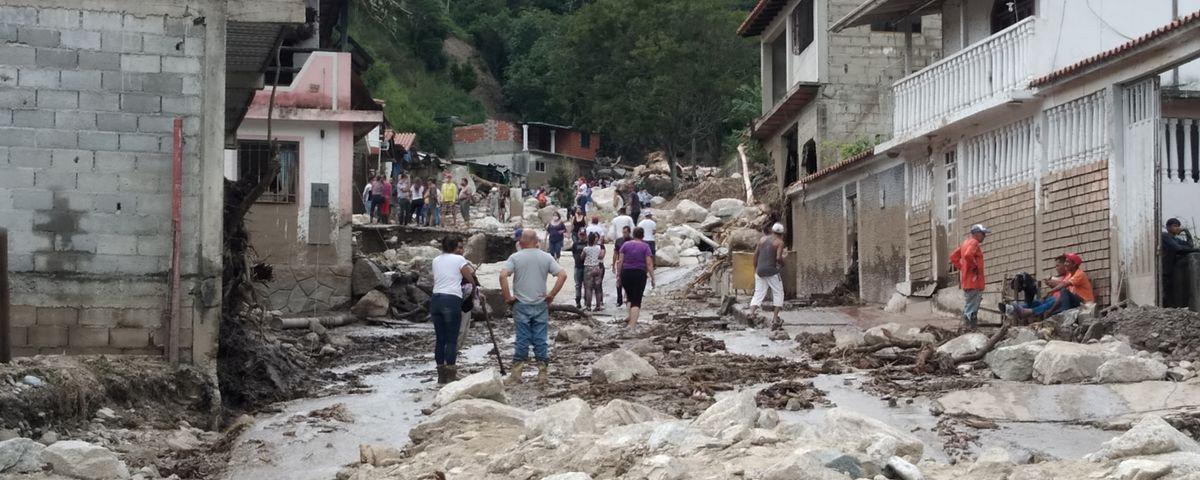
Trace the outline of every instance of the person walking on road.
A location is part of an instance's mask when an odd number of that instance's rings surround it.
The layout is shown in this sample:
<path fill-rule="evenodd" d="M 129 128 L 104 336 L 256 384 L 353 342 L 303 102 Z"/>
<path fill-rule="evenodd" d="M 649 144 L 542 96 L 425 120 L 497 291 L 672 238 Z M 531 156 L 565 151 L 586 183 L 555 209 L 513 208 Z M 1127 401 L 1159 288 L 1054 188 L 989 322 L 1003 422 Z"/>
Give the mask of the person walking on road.
<path fill-rule="evenodd" d="M 575 303 L 577 308 L 583 308 L 582 302 L 583 296 L 583 287 L 585 282 L 584 249 L 587 246 L 586 241 L 586 233 L 581 230 L 573 235 L 573 242 L 571 250 L 574 268 L 575 298 Z"/>
<path fill-rule="evenodd" d="M 464 245 L 462 238 L 455 236 L 448 236 L 441 240 L 442 253 L 431 261 L 431 269 L 434 279 L 434 285 L 429 304 L 430 318 L 435 330 L 435 345 L 434 354 L 438 377 L 438 384 L 445 384 L 457 380 L 457 344 L 462 318 L 463 292 L 462 285 L 465 280 L 473 285 L 476 281 L 470 263 L 463 257 Z"/>
<path fill-rule="evenodd" d="M 398 178 L 395 186 L 396 208 L 395 207 L 398 223 L 401 225 L 408 225 L 411 211 L 411 186 L 406 173 L 401 173 Z"/>
<path fill-rule="evenodd" d="M 470 229 L 470 219 L 471 207 L 475 199 L 473 190 L 470 186 L 467 178 L 462 178 L 460 186 L 458 190 L 458 203 L 461 215 L 463 220 L 464 228 Z"/>
<path fill-rule="evenodd" d="M 458 200 L 458 188 L 453 179 L 450 173 L 446 173 L 440 189 L 441 196 L 440 197 L 441 212 L 444 217 L 441 223 L 444 226 L 448 227 L 452 225 L 457 226 L 457 219 L 458 211 L 455 207 Z"/>
<path fill-rule="evenodd" d="M 647 211 L 644 215 L 646 217 L 637 225 L 644 233 L 644 242 L 649 246 L 652 256 L 656 254 L 656 246 L 655 233 L 657 228 L 657 224 L 655 220 L 652 212 Z"/>
<path fill-rule="evenodd" d="M 612 272 L 614 273 L 616 293 L 617 298 L 616 305 L 618 308 L 624 305 L 624 294 L 621 282 L 621 277 L 618 269 L 620 258 L 620 250 L 624 243 L 632 239 L 632 227 L 629 225 L 624 225 L 614 241 L 614 251 L 612 263 Z"/>
<path fill-rule="evenodd" d="M 418 178 L 414 178 L 410 190 L 411 203 L 410 207 L 412 215 L 415 216 L 415 226 L 423 226 L 425 218 L 425 208 L 426 186 L 424 181 Z"/>
<path fill-rule="evenodd" d="M 532 344 L 538 367 L 538 383 L 543 385 L 548 381 L 549 369 L 548 332 L 549 306 L 566 282 L 566 272 L 549 254 L 539 249 L 537 233 L 531 229 L 523 231 L 519 245 L 521 249 L 510 256 L 501 269 L 500 280 L 501 292 L 506 302 L 511 305 L 515 327 L 515 350 L 509 383 L 514 384 L 520 381 L 522 371 L 528 359 L 528 349 Z M 550 293 L 546 292 L 546 277 L 553 274 L 557 279 Z M 509 281 L 510 275 L 513 279 L 511 289 Z"/>
<path fill-rule="evenodd" d="M 968 235 L 956 250 L 951 253 L 949 261 L 960 273 L 960 287 L 964 293 L 965 301 L 963 315 L 965 326 L 969 329 L 975 329 L 978 325 L 978 312 L 982 298 L 985 280 L 984 256 L 980 245 L 991 231 L 979 223 L 972 226 Z"/>
<path fill-rule="evenodd" d="M 775 223 L 764 231 L 764 235 L 758 243 L 753 256 L 753 263 L 755 267 L 755 286 L 749 314 L 752 322 L 756 320 L 758 309 L 762 304 L 769 288 L 775 308 L 771 325 L 772 330 L 782 328 L 780 313 L 783 306 L 784 296 L 783 285 L 780 274 L 786 252 L 783 236 L 785 229 L 781 223 Z"/>
<path fill-rule="evenodd" d="M 585 308 L 600 312 L 603 308 L 603 290 L 602 286 L 604 269 L 603 264 L 605 253 L 604 244 L 600 241 L 601 235 L 596 233 L 589 233 L 588 238 L 588 245 L 583 251 L 585 272 L 584 300 Z"/>
<path fill-rule="evenodd" d="M 625 290 L 625 299 L 629 306 L 629 315 L 627 327 L 631 328 L 637 325 L 640 312 L 641 303 L 648 278 L 652 288 L 655 284 L 654 269 L 654 257 L 648 244 L 644 240 L 645 231 L 639 226 L 632 231 L 633 238 L 623 243 L 620 252 L 620 260 L 617 268 L 620 273 L 619 281 Z"/>
<path fill-rule="evenodd" d="M 566 225 L 562 221 L 560 213 L 555 212 L 550 222 L 546 225 L 547 237 L 549 245 L 549 252 L 557 261 L 561 256 L 561 252 L 565 238 Z"/>

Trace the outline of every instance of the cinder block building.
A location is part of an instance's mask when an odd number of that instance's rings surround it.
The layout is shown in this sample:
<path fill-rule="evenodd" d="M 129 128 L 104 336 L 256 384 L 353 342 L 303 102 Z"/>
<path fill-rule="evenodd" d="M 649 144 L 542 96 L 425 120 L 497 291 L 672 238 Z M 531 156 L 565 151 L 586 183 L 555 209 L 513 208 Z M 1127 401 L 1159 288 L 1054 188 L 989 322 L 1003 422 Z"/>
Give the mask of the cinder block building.
<path fill-rule="evenodd" d="M 1200 81 L 1200 69 L 1193 61 L 1200 53 L 1200 13 L 1172 10 L 1172 3 L 1105 1 L 874 0 L 862 4 L 831 25 L 831 35 L 877 23 L 941 18 L 943 59 L 893 83 L 892 133 L 870 153 L 844 162 L 843 170 L 877 171 L 897 162 L 903 167 L 904 236 L 892 242 L 904 246 L 905 280 L 935 280 L 952 287 L 958 282 L 946 259 L 972 224 L 983 223 L 994 231 L 984 244 L 988 277 L 984 307 L 999 301 L 1003 279 L 1022 271 L 1044 278 L 1053 272 L 1053 258 L 1067 251 L 1081 254 L 1101 304 L 1126 299 L 1138 305 L 1158 302 L 1158 232 L 1167 217 L 1191 218 L 1188 207 L 1200 199 L 1196 175 L 1197 116 L 1193 94 Z M 872 272 L 861 270 L 864 298 L 871 282 L 883 288 L 892 278 L 868 279 Z M 820 179 L 801 181 L 804 191 L 822 190 Z M 867 195 L 859 184 L 858 197 Z"/>
<path fill-rule="evenodd" d="M 532 189 L 547 185 L 550 178 L 561 169 L 571 179 L 591 170 L 599 147 L 599 136 L 591 132 L 582 131 L 572 127 L 536 122 L 512 122 L 494 119 L 489 119 L 482 123 L 454 128 L 453 159 L 457 161 L 498 166 L 508 170 Z"/>
<path fill-rule="evenodd" d="M 759 141 L 771 159 L 785 199 L 782 206 L 791 249 L 799 254 L 789 255 L 789 270 L 795 272 L 795 290 L 787 280 L 789 294 L 826 293 L 849 280 L 865 278 L 860 294 L 868 300 L 885 302 L 896 282 L 903 279 L 905 264 L 904 223 L 904 167 L 898 159 L 863 170 L 856 161 L 869 154 L 873 145 L 891 135 L 892 83 L 910 72 L 930 64 L 940 52 L 941 28 L 938 18 L 915 18 L 900 22 L 881 22 L 833 32 L 829 28 L 858 5 L 856 0 L 760 0 L 739 28 L 739 35 L 761 38 L 762 116 L 752 125 L 752 136 Z"/>
<path fill-rule="evenodd" d="M 4 333 L 18 356 L 42 353 L 112 353 L 167 354 L 185 361 L 210 362 L 215 354 L 222 290 L 223 151 L 234 145 L 235 131 L 260 83 L 261 69 L 285 25 L 305 22 L 304 0 L 166 0 L 151 2 L 99 2 L 76 0 L 10 0 L 0 7 L 0 201 L 0 224 L 9 230 L 12 327 Z M 173 165 L 180 165 L 182 183 L 173 189 Z M 173 214 L 173 195 L 180 199 L 180 209 Z M 181 219 L 177 237 L 172 218 Z M 172 303 L 172 290 L 179 293 L 180 302 Z M 172 253 L 177 252 L 180 262 L 173 266 Z"/>

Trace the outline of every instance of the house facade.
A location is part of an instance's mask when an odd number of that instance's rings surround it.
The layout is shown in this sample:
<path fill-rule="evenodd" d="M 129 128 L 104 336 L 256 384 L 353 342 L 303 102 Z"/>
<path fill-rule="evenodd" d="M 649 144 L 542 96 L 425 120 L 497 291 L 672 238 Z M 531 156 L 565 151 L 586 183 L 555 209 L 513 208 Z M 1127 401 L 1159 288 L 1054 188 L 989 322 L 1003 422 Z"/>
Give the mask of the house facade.
<path fill-rule="evenodd" d="M 888 233 L 893 226 L 884 221 L 903 211 L 904 168 L 898 159 L 873 172 L 842 172 L 845 161 L 861 157 L 872 145 L 891 136 L 892 83 L 909 73 L 934 62 L 940 50 L 942 30 L 938 18 L 911 19 L 904 22 L 884 22 L 831 32 L 829 27 L 859 5 L 856 0 L 761 0 L 742 24 L 737 34 L 761 39 L 762 116 L 752 125 L 752 134 L 773 161 L 780 188 L 786 194 L 781 207 L 787 228 L 789 249 L 806 254 L 789 256 L 788 270 L 795 273 L 795 289 L 786 281 L 788 293 L 826 293 L 858 277 L 894 278 L 887 286 L 864 286 L 861 293 L 866 299 L 883 301 L 904 274 L 904 238 Z M 805 180 L 825 179 L 819 191 L 801 188 Z M 872 270 L 872 275 L 859 275 L 858 269 Z"/>
<path fill-rule="evenodd" d="M 1166 217 L 1190 218 L 1186 207 L 1200 199 L 1195 173 L 1197 113 L 1194 92 L 1200 72 L 1193 60 L 1200 55 L 1200 12 L 1200 5 L 1187 2 L 1057 1 L 943 1 L 873 0 L 862 4 L 833 24 L 831 34 L 881 22 L 898 22 L 913 18 L 941 18 L 943 59 L 894 83 L 891 138 L 842 168 L 846 171 L 877 171 L 898 161 L 903 166 L 903 224 L 891 231 L 904 242 L 905 281 L 930 280 L 953 286 L 958 282 L 946 259 L 972 224 L 982 223 L 993 231 L 984 244 L 988 276 L 984 307 L 996 304 L 1004 279 L 1022 271 L 1049 277 L 1056 256 L 1067 251 L 1081 254 L 1101 304 L 1125 300 L 1141 305 L 1159 302 L 1158 233 Z M 805 191 L 821 191 L 823 178 L 802 182 Z"/>
<path fill-rule="evenodd" d="M 571 127 L 537 122 L 512 122 L 494 119 L 490 119 L 482 123 L 454 128 L 454 160 L 469 163 L 493 165 L 505 168 L 520 177 L 526 186 L 533 188 L 544 186 L 560 169 L 571 179 L 590 172 L 599 147 L 599 136 L 594 133 L 582 131 Z"/>
<path fill-rule="evenodd" d="M 271 135 L 279 150 L 280 169 L 278 175 L 246 216 L 246 225 L 257 259 L 273 266 L 273 279 L 264 285 L 267 302 L 271 308 L 291 313 L 326 311 L 350 300 L 352 202 L 358 195 L 353 184 L 354 144 L 380 125 L 383 119 L 381 108 L 370 98 L 353 70 L 351 52 L 318 51 L 305 54 L 299 70 L 288 83 L 275 86 L 274 109 L 271 114 Z M 269 86 L 257 91 L 237 135 L 237 149 L 231 151 L 226 175 L 231 179 L 265 175 L 270 154 L 266 122 L 273 88 Z"/>
<path fill-rule="evenodd" d="M 214 365 L 222 295 L 223 154 L 259 85 L 262 67 L 285 25 L 305 23 L 304 0 L 236 0 L 128 2 L 97 2 L 74 0 L 11 0 L 0 6 L 0 166 L 0 224 L 9 230 L 12 325 L 4 335 L 15 355 L 104 353 L 167 355 L 170 359 Z"/>

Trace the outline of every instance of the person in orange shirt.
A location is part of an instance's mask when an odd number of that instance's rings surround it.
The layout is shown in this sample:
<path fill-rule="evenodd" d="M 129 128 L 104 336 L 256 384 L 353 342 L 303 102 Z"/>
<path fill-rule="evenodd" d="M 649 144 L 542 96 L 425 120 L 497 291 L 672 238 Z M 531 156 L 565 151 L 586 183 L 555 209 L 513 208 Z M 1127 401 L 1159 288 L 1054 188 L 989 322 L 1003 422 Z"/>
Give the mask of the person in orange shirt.
<path fill-rule="evenodd" d="M 1017 302 L 1010 304 L 1001 303 L 1001 311 L 1022 319 L 1037 316 L 1048 316 L 1095 301 L 1092 285 L 1086 273 L 1081 269 L 1082 259 L 1077 253 L 1066 253 L 1056 258 L 1056 270 L 1060 277 L 1045 279 L 1044 283 L 1051 288 L 1050 292 L 1043 301 L 1035 305 L 1027 305 Z"/>
<path fill-rule="evenodd" d="M 950 262 L 960 273 L 960 286 L 964 293 L 965 301 L 963 312 L 963 318 L 968 328 L 974 329 L 978 326 L 977 317 L 985 284 L 983 254 L 980 245 L 991 231 L 982 225 L 976 224 L 971 227 L 969 234 L 955 251 L 950 255 Z"/>

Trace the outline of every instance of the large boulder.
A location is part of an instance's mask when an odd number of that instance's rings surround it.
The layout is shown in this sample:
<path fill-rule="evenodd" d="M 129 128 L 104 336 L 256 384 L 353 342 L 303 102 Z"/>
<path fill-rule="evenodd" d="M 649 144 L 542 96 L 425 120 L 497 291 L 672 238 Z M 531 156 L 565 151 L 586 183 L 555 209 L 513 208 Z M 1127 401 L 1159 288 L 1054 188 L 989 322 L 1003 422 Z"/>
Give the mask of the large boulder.
<path fill-rule="evenodd" d="M 593 414 L 597 427 L 604 428 L 641 423 L 646 422 L 668 420 L 673 417 L 659 412 L 647 406 L 620 399 L 613 399 L 607 404 L 596 409 Z"/>
<path fill-rule="evenodd" d="M 539 223 L 536 227 L 542 227 L 550 223 L 556 213 L 561 213 L 559 207 L 552 205 L 548 205 L 537 210 L 537 215 Z"/>
<path fill-rule="evenodd" d="M 683 239 L 689 239 L 697 243 L 701 241 L 702 235 L 698 230 L 688 225 L 675 225 L 666 229 L 665 234 L 666 237 Z"/>
<path fill-rule="evenodd" d="M 898 456 L 894 456 L 887 460 L 886 464 L 889 470 L 900 480 L 924 480 L 924 477 L 919 468 L 906 460 Z"/>
<path fill-rule="evenodd" d="M 903 457 L 911 461 L 917 461 L 922 457 L 924 446 L 920 440 L 910 434 L 885 423 L 842 407 L 830 409 L 826 415 L 825 428 L 820 435 L 830 443 L 855 451 L 865 453 L 869 450 L 877 456 L 872 459 L 885 463 L 892 455 Z"/>
<path fill-rule="evenodd" d="M 1115 460 L 1130 457 L 1142 456 L 1176 452 L 1200 453 L 1200 445 L 1185 434 L 1177 430 L 1160 417 L 1148 415 L 1123 434 L 1103 443 L 1100 449 L 1085 456 L 1085 459 L 1096 462 L 1107 460 Z"/>
<path fill-rule="evenodd" d="M 594 333 L 592 329 L 585 325 L 573 324 L 575 325 L 567 325 L 559 328 L 556 335 L 556 340 L 571 343 L 581 343 L 593 337 Z"/>
<path fill-rule="evenodd" d="M 0 473 L 6 473 L 11 474 L 41 472 L 43 465 L 41 456 L 45 446 L 31 439 L 18 437 L 0 442 Z"/>
<path fill-rule="evenodd" d="M 666 203 L 666 199 L 664 197 L 660 196 L 653 196 L 650 201 L 651 206 L 656 207 L 657 207 L 665 203 Z"/>
<path fill-rule="evenodd" d="M 686 199 L 679 202 L 676 207 L 672 216 L 672 221 L 677 223 L 702 222 L 709 214 L 708 210 L 692 201 Z"/>
<path fill-rule="evenodd" d="M 488 399 L 503 403 L 506 402 L 501 375 L 494 369 L 489 368 L 445 385 L 439 390 L 433 402 L 433 407 L 438 407 L 448 405 L 458 400 L 473 398 Z"/>
<path fill-rule="evenodd" d="M 456 401 L 440 408 L 410 431 L 409 436 L 414 443 L 419 443 L 429 438 L 438 432 L 450 428 L 458 429 L 467 428 L 472 424 L 489 424 L 522 427 L 531 413 L 526 410 L 510 406 L 492 400 L 482 399 L 466 399 Z"/>
<path fill-rule="evenodd" d="M 751 228 L 736 228 L 728 234 L 727 241 L 729 248 L 733 251 L 753 251 L 756 247 L 758 242 L 762 237 L 763 233 Z"/>
<path fill-rule="evenodd" d="M 592 201 L 600 210 L 607 211 L 614 211 L 623 206 L 623 201 L 617 193 L 616 188 L 611 186 L 606 188 L 595 189 L 592 193 Z"/>
<path fill-rule="evenodd" d="M 712 405 L 693 421 L 693 425 L 705 433 L 714 436 L 731 427 L 753 428 L 758 417 L 759 411 L 757 407 L 755 391 L 744 390 L 728 396 Z"/>
<path fill-rule="evenodd" d="M 1153 380 L 1161 380 L 1166 376 L 1168 368 L 1165 364 L 1152 358 L 1130 357 L 1117 357 L 1106 361 L 1097 369 L 1096 382 L 1101 383 L 1130 383 Z"/>
<path fill-rule="evenodd" d="M 375 263 L 365 258 L 361 258 L 355 262 L 352 271 L 351 282 L 352 294 L 357 297 L 379 288 L 386 288 L 391 284 L 383 272 Z"/>
<path fill-rule="evenodd" d="M 531 437 L 540 436 L 547 441 L 553 444 L 558 444 L 577 434 L 584 433 L 593 433 L 597 430 L 592 411 L 587 402 L 577 397 L 569 399 L 552 404 L 532 412 L 526 419 L 524 423 L 527 434 Z"/>
<path fill-rule="evenodd" d="M 1121 462 L 1112 474 L 1108 477 L 1116 480 L 1154 480 L 1165 476 L 1171 472 L 1173 467 L 1169 464 L 1157 461 L 1146 459 L 1130 459 Z"/>
<path fill-rule="evenodd" d="M 411 262 L 424 260 L 429 261 L 437 257 L 442 253 L 439 248 L 428 245 L 413 245 L 401 247 L 396 249 L 397 253 L 397 260 L 405 262 Z"/>
<path fill-rule="evenodd" d="M 674 267 L 680 265 L 680 252 L 678 247 L 672 246 L 664 246 L 656 250 L 654 260 L 654 267 Z"/>
<path fill-rule="evenodd" d="M 472 227 L 483 231 L 500 233 L 506 229 L 505 225 L 499 220 L 492 216 L 486 216 L 477 220 L 472 223 Z"/>
<path fill-rule="evenodd" d="M 1044 384 L 1065 383 L 1077 383 L 1095 378 L 1099 367 L 1108 360 L 1126 355 L 1129 347 L 1115 342 L 1090 344 L 1083 344 L 1060 341 L 1050 341 L 1035 359 L 1033 375 L 1034 379 Z"/>
<path fill-rule="evenodd" d="M 65 476 L 88 480 L 100 480 L 127 479 L 130 475 L 127 467 L 124 462 L 120 461 L 115 453 L 105 448 L 82 441 L 74 440 L 56 442 L 42 450 L 42 460 L 51 465 L 55 473 Z"/>
<path fill-rule="evenodd" d="M 723 198 L 712 201 L 708 212 L 712 215 L 726 220 L 737 217 L 745 208 L 745 203 L 743 200 L 734 198 Z"/>
<path fill-rule="evenodd" d="M 960 357 L 974 353 L 986 347 L 988 341 L 988 337 L 982 333 L 972 332 L 954 338 L 948 341 L 937 348 L 938 353 L 952 357 Z"/>
<path fill-rule="evenodd" d="M 888 323 L 870 328 L 864 332 L 864 340 L 867 345 L 876 345 L 890 342 L 893 339 L 905 342 L 918 342 L 930 344 L 936 344 L 937 340 L 933 334 L 925 332 L 921 332 L 918 327 L 902 325 L 897 323 Z"/>
<path fill-rule="evenodd" d="M 969 467 L 968 472 L 972 478 L 977 478 L 981 480 L 1003 480 L 1008 479 L 1014 467 L 1014 463 L 1011 456 L 1008 451 L 1003 448 L 997 447 L 993 447 L 986 450 L 979 455 L 974 463 Z"/>
<path fill-rule="evenodd" d="M 464 257 L 473 264 L 479 265 L 484 263 L 487 259 L 488 238 L 485 233 L 477 233 L 470 236 L 466 241 L 464 247 Z"/>
<path fill-rule="evenodd" d="M 1036 340 L 1020 344 L 996 348 L 987 354 L 984 359 L 990 370 L 1000 379 L 1014 381 L 1026 381 L 1032 378 L 1035 359 L 1047 345 L 1045 340 Z"/>
<path fill-rule="evenodd" d="M 637 378 L 645 379 L 658 376 L 657 370 L 648 362 L 631 351 L 624 349 L 617 349 L 599 358 L 591 367 L 591 380 L 596 383 L 615 383 Z"/>
<path fill-rule="evenodd" d="M 386 294 L 376 290 L 372 290 L 362 297 L 351 309 L 351 313 L 361 318 L 382 317 L 388 316 L 390 312 L 390 302 Z"/>
<path fill-rule="evenodd" d="M 710 215 L 703 221 L 698 224 L 697 228 L 703 231 L 708 232 L 713 232 L 724 224 L 726 221 L 716 216 Z"/>

